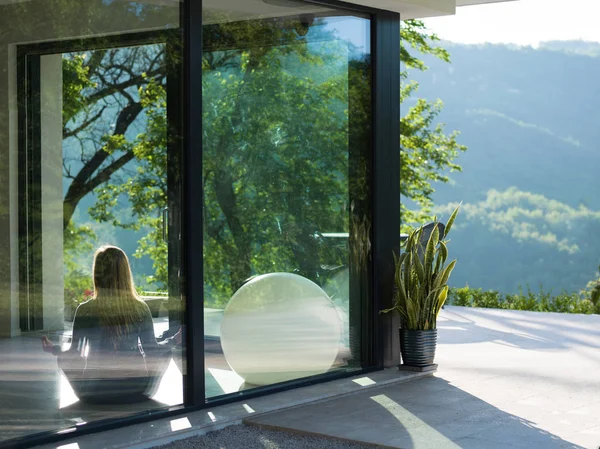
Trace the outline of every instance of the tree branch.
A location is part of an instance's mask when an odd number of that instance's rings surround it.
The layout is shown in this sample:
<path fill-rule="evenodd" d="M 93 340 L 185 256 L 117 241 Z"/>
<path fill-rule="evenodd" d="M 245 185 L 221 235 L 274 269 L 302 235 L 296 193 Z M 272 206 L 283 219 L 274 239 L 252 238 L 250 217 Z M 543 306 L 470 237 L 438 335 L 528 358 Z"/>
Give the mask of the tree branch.
<path fill-rule="evenodd" d="M 113 163 L 102 170 L 93 178 L 86 183 L 86 187 L 90 192 L 104 182 L 109 180 L 112 174 L 114 173 L 134 158 L 134 154 L 131 152 L 129 152 L 116 159 Z"/>
<path fill-rule="evenodd" d="M 121 83 L 115 84 L 109 84 L 104 88 L 90 95 L 86 100 L 86 104 L 93 104 L 102 99 L 115 93 L 122 93 L 126 88 L 138 85 L 147 84 L 150 78 L 158 77 L 156 75 L 164 75 L 164 68 L 160 68 L 146 73 L 146 79 L 140 75 L 138 77 L 129 79 Z"/>
<path fill-rule="evenodd" d="M 63 140 L 73 136 L 77 134 L 81 131 L 89 126 L 93 123 L 98 119 L 99 119 L 106 108 L 106 106 L 103 106 L 100 111 L 91 118 L 82 123 L 81 125 L 71 130 L 67 128 L 63 128 Z"/>
<path fill-rule="evenodd" d="M 69 223 L 77 205 L 81 199 L 99 185 L 94 183 L 97 178 L 104 172 L 123 158 L 118 159 L 112 164 L 101 172 L 95 178 L 91 178 L 109 156 L 109 154 L 103 147 L 98 149 L 94 155 L 89 159 L 75 177 L 70 185 L 63 202 L 63 226 L 65 230 Z M 143 108 L 140 103 L 132 103 L 127 106 L 119 113 L 113 135 L 124 135 L 127 130 L 141 112 Z M 112 174 L 114 171 L 105 173 Z"/>

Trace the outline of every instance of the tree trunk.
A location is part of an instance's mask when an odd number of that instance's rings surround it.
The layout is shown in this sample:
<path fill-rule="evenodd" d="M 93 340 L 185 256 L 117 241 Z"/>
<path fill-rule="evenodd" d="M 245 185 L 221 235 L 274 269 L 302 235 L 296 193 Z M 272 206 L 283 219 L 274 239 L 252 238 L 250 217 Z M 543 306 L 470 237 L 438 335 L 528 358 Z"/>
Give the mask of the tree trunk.
<path fill-rule="evenodd" d="M 229 255 L 230 265 L 230 283 L 234 293 L 251 275 L 251 266 L 250 262 L 251 252 L 250 240 L 244 230 L 238 214 L 237 202 L 233 186 L 234 181 L 230 173 L 225 170 L 219 170 L 215 176 L 215 187 L 216 197 L 220 207 L 224 214 L 228 225 L 231 231 L 236 249 L 236 254 Z"/>

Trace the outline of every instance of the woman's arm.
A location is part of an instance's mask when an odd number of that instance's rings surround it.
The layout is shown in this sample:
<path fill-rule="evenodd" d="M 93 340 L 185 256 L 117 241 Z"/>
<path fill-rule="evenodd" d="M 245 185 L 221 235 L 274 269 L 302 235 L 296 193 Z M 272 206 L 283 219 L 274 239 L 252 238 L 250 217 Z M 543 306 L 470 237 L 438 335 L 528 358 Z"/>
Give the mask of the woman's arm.
<path fill-rule="evenodd" d="M 150 310 L 146 304 L 142 302 L 143 310 L 143 318 L 141 326 L 140 335 L 139 335 L 143 350 L 146 352 L 153 349 L 164 349 L 173 347 L 181 341 L 177 336 L 179 333 L 160 342 L 157 341 L 155 336 L 153 319 Z"/>
<path fill-rule="evenodd" d="M 88 328 L 94 323 L 90 323 L 90 318 L 83 307 L 87 303 L 83 303 L 78 306 L 74 315 L 71 343 L 68 349 L 64 350 L 63 351 L 61 345 L 55 345 L 45 336 L 42 337 L 42 348 L 44 352 L 49 352 L 56 356 L 58 356 L 63 353 L 70 351 L 78 346 L 78 342 L 86 337 L 84 329 Z"/>
<path fill-rule="evenodd" d="M 54 355 L 55 349 L 54 351 L 55 346 L 48 338 L 47 336 L 42 336 L 41 340 L 42 344 L 42 349 L 44 352 L 53 353 Z"/>

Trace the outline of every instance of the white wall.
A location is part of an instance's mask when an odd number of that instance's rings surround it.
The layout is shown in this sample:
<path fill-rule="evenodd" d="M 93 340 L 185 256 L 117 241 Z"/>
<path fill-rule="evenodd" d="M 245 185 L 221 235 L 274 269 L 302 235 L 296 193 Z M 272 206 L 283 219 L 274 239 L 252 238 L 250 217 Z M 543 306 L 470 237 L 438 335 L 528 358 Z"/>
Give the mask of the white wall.
<path fill-rule="evenodd" d="M 62 138 L 62 54 L 41 56 L 40 61 L 41 85 L 41 158 L 42 184 L 41 198 L 42 204 L 42 261 L 43 267 L 42 278 L 43 310 L 44 316 L 43 323 L 44 329 L 62 329 L 64 325 L 63 239 Z"/>
<path fill-rule="evenodd" d="M 17 72 L 11 69 L 8 73 L 8 104 L 9 118 L 8 122 L 9 136 L 8 142 L 9 146 L 9 164 L 10 169 L 8 186 L 10 201 L 10 218 L 8 227 L 10 239 L 10 262 L 11 268 L 10 272 L 11 296 L 10 336 L 20 335 L 19 316 L 19 303 L 18 299 L 19 289 L 18 242 L 17 236 L 18 232 L 18 161 L 17 153 L 18 147 Z M 7 45 L 8 65 L 12 61 L 16 60 L 16 45 Z"/>
<path fill-rule="evenodd" d="M 11 322 L 13 313 L 12 308 L 12 274 L 13 264 L 12 242 L 10 228 L 12 216 L 11 212 L 10 187 L 9 181 L 11 169 L 8 149 L 9 135 L 9 117 L 10 113 L 8 92 L 9 64 L 10 57 L 7 46 L 0 47 L 0 337 L 10 336 L 12 327 Z"/>

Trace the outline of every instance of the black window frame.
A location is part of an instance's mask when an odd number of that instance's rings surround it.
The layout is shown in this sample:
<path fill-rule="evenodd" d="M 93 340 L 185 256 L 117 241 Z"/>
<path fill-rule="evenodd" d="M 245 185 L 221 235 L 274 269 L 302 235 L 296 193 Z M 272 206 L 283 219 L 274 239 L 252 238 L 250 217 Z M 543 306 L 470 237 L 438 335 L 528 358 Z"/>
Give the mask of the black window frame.
<path fill-rule="evenodd" d="M 371 293 L 372 302 L 361 309 L 363 357 L 363 368 L 352 372 L 333 372 L 232 394 L 214 401 L 206 401 L 204 384 L 203 241 L 202 232 L 194 232 L 202 227 L 202 208 L 197 205 L 198 194 L 202 189 L 202 137 L 202 1 L 184 0 L 181 10 L 181 28 L 174 30 L 161 30 L 178 36 L 183 45 L 183 73 L 178 73 L 184 101 L 177 113 L 181 118 L 183 145 L 182 238 L 185 243 L 181 256 L 182 276 L 182 292 L 185 298 L 186 356 L 187 368 L 184 374 L 184 405 L 154 410 L 119 418 L 105 419 L 67 429 L 39 433 L 16 439 L 0 441 L 0 448 L 22 448 L 57 442 L 84 435 L 182 414 L 304 386 L 375 371 L 399 363 L 397 328 L 389 315 L 380 315 L 379 310 L 390 306 L 392 300 L 394 263 L 393 252 L 398 252 L 400 245 L 400 76 L 400 14 L 388 11 L 334 0 L 301 0 L 305 2 L 370 15 L 371 28 L 372 82 L 371 202 L 372 220 L 372 248 L 369 268 L 372 280 Z M 26 50 L 35 54 L 51 53 L 60 51 L 48 44 L 18 45 L 18 62 Z M 23 75 L 26 66 L 17 66 L 19 91 L 27 88 Z M 19 128 L 19 152 L 27 142 L 26 129 Z M 26 123 L 27 110 L 19 106 L 19 123 Z M 19 220 L 19 227 L 24 226 L 28 224 Z M 125 43 L 127 34 L 119 36 Z M 121 46 L 134 45 L 131 40 Z M 77 39 L 69 43 L 74 44 L 83 40 Z M 66 51 L 77 51 L 71 47 Z"/>
<path fill-rule="evenodd" d="M 43 269 L 42 263 L 41 214 L 42 207 L 40 185 L 34 181 L 41 179 L 41 128 L 30 124 L 40 122 L 40 57 L 44 55 L 110 48 L 115 48 L 162 43 L 173 48 L 183 39 L 179 29 L 169 29 L 96 37 L 71 39 L 31 44 L 17 44 L 18 137 L 19 195 L 18 220 L 19 276 L 19 298 L 20 326 L 22 332 L 43 330 L 43 298 L 40 291 Z M 181 91 L 181 71 L 176 64 L 169 64 L 167 71 L 167 88 L 173 96 Z M 168 114 L 175 128 L 181 125 L 181 113 L 171 105 Z M 169 129 L 169 146 L 182 145 L 177 136 L 181 134 L 177 129 Z M 178 186 L 170 186 L 170 195 L 180 195 Z M 33 314 L 29 315 L 29 304 L 33 298 Z M 168 153 L 177 159 L 179 151 L 172 151 Z M 169 264 L 178 262 L 170 259 Z M 174 166 L 180 164 L 176 159 Z"/>

